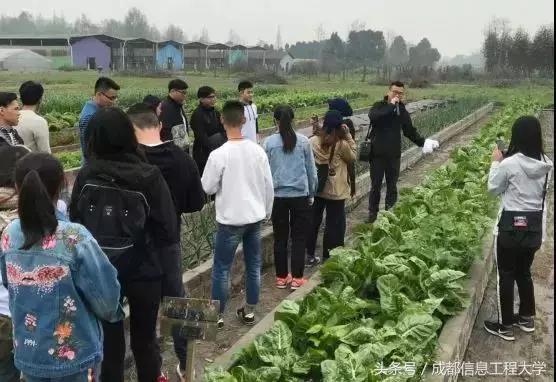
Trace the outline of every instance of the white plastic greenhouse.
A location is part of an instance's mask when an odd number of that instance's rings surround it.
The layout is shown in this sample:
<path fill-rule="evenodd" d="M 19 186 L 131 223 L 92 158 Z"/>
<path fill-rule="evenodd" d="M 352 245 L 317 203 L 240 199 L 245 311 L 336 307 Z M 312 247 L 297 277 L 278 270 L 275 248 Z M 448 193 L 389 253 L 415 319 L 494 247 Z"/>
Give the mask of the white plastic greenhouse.
<path fill-rule="evenodd" d="M 15 71 L 42 71 L 51 69 L 51 60 L 48 59 L 28 49 L 0 49 L 0 70 Z"/>

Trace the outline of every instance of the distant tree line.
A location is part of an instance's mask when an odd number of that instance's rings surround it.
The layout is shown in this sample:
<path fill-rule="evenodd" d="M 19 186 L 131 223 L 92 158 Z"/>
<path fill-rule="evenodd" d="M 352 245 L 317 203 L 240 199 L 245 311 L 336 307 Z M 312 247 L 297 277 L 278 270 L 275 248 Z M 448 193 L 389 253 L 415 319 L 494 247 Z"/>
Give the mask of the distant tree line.
<path fill-rule="evenodd" d="M 554 24 L 541 26 L 532 37 L 524 30 L 519 28 L 512 33 L 507 21 L 500 19 L 495 19 L 488 25 L 485 35 L 482 52 L 485 60 L 485 71 L 491 75 L 498 78 L 529 77 L 536 75 L 543 77 L 553 77 L 554 73 Z"/>
<path fill-rule="evenodd" d="M 128 11 L 123 20 L 106 19 L 99 23 L 94 23 L 84 14 L 74 21 L 70 22 L 62 16 L 53 15 L 50 19 L 42 16 L 34 16 L 28 12 L 21 12 L 18 16 L 12 17 L 4 15 L 0 16 L 0 35 L 34 36 L 63 35 L 106 34 L 126 38 L 136 37 L 157 40 L 169 40 L 186 41 L 187 37 L 182 28 L 171 23 L 163 31 L 159 30 L 156 26 L 149 24 L 146 15 L 137 8 L 133 7 Z M 204 27 L 200 34 L 194 37 L 198 40 L 208 40 L 208 31 Z"/>
<path fill-rule="evenodd" d="M 402 36 L 396 36 L 391 43 L 387 44 L 383 32 L 367 29 L 355 28 L 358 30 L 351 30 L 348 35 L 347 41 L 343 41 L 337 32 L 332 33 L 328 39 L 322 41 L 300 42 L 285 48 L 296 58 L 307 58 L 320 59 L 320 71 L 330 75 L 341 73 L 345 76 L 346 71 L 357 69 L 362 71 L 362 81 L 366 80 L 368 74 L 373 70 L 379 78 L 388 80 L 394 77 L 411 77 L 418 74 L 422 75 L 432 71 L 434 66 L 441 58 L 439 51 L 433 47 L 427 38 L 423 38 L 416 46 L 410 47 Z"/>

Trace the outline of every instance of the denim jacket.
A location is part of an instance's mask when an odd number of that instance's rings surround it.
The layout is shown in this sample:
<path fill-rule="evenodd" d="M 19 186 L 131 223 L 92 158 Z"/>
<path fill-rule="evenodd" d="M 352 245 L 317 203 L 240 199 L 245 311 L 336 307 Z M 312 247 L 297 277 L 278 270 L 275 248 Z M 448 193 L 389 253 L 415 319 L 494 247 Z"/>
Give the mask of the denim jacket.
<path fill-rule="evenodd" d="M 308 138 L 300 134 L 296 134 L 297 138 L 296 146 L 292 152 L 286 153 L 283 149 L 283 142 L 281 136 L 277 133 L 269 137 L 265 142 L 265 150 L 269 159 L 274 185 L 275 197 L 295 197 L 314 196 L 317 188 L 317 176 L 316 167 L 311 147 Z"/>
<path fill-rule="evenodd" d="M 120 286 L 117 280 L 117 272 L 92 236 L 83 226 L 68 222 L 61 213 L 57 213 L 58 225 L 55 233 L 28 250 L 21 250 L 24 240 L 20 220 L 16 219 L 7 226 L 1 238 L 0 265 L 4 281 L 9 291 L 9 305 L 13 323 L 14 355 L 16 367 L 25 374 L 41 378 L 56 378 L 72 375 L 96 366 L 102 361 L 103 349 L 103 336 L 100 319 L 115 322 L 125 318 L 120 303 Z"/>

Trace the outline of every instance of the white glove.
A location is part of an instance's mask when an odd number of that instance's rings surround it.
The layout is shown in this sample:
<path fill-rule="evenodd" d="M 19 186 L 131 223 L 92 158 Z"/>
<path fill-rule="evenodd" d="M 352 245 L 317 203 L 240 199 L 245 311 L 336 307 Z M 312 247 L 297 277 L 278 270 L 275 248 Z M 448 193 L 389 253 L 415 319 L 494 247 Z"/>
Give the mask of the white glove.
<path fill-rule="evenodd" d="M 426 139 L 423 146 L 422 150 L 423 154 L 428 154 L 433 152 L 434 150 L 435 149 L 439 147 L 439 142 L 435 140 L 427 139 Z"/>

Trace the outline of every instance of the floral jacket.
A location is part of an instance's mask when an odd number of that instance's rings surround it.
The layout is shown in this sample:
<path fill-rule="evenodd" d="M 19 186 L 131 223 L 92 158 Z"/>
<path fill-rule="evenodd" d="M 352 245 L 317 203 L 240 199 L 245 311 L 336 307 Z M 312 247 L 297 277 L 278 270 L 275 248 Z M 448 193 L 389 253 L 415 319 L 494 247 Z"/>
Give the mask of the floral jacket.
<path fill-rule="evenodd" d="M 13 323 L 15 366 L 25 374 L 41 378 L 56 378 L 75 374 L 93 367 L 102 361 L 103 347 L 103 337 L 100 319 L 114 322 L 122 320 L 124 316 L 120 302 L 120 286 L 117 280 L 117 272 L 92 236 L 83 226 L 68 222 L 61 213 L 57 213 L 58 225 L 56 232 L 29 250 L 21 250 L 24 240 L 19 219 L 14 220 L 5 229 L 0 242 L 0 266 L 4 281 L 9 291 L 9 305 Z"/>

